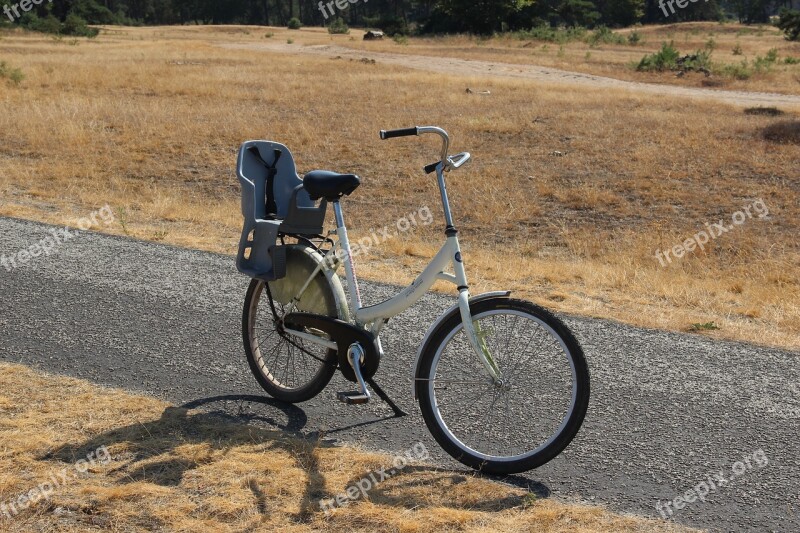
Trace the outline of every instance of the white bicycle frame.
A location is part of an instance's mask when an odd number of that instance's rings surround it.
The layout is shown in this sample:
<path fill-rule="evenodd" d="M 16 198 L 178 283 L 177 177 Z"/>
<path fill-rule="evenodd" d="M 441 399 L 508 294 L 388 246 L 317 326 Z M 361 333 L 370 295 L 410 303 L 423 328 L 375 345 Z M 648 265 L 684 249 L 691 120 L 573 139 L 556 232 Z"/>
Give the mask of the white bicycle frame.
<path fill-rule="evenodd" d="M 465 332 L 470 344 L 493 380 L 501 380 L 502 376 L 480 333 L 476 331 L 469 307 L 469 289 L 456 229 L 454 227 L 444 177 L 445 172 L 459 167 L 469 159 L 469 153 L 458 154 L 459 159 L 455 161 L 448 156 L 449 137 L 445 131 L 437 127 L 426 126 L 417 128 L 419 133 L 437 133 L 443 140 L 442 159 L 436 167 L 436 171 L 446 223 L 446 242 L 419 276 L 406 288 L 393 297 L 379 304 L 363 307 L 342 208 L 339 202 L 333 202 L 339 251 L 333 249 L 318 266 L 295 298 L 295 302 L 322 268 L 329 268 L 334 271 L 343 263 L 347 280 L 350 312 L 347 313 L 356 324 L 365 328 L 375 335 L 380 350 L 380 331 L 389 319 L 401 313 L 419 301 L 438 279 L 457 285 L 458 293 L 458 304 Z M 312 334 L 287 329 L 286 332 L 303 339 L 336 350 L 336 343 Z M 454 273 L 444 272 L 450 264 Z M 332 252 L 334 260 L 328 260 Z"/>

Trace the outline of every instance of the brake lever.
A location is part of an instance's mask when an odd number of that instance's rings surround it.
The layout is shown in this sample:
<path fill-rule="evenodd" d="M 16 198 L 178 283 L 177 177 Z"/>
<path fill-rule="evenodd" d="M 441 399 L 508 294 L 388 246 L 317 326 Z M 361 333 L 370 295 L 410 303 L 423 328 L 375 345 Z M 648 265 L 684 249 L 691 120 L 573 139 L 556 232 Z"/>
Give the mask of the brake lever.
<path fill-rule="evenodd" d="M 448 157 L 448 167 L 452 169 L 457 169 L 468 162 L 471 158 L 471 154 L 468 152 L 463 152 L 451 157 Z M 456 157 L 459 159 L 455 160 L 452 158 Z"/>

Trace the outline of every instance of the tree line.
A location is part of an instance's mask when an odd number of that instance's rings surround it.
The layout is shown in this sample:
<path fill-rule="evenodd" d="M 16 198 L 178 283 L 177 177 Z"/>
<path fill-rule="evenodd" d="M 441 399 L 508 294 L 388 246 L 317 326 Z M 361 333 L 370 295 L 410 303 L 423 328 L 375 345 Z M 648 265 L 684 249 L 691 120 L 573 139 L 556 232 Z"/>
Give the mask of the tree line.
<path fill-rule="evenodd" d="M 327 0 L 57 0 L 36 5 L 15 22 L 31 28 L 56 33 L 89 34 L 93 31 L 85 24 L 161 25 L 182 24 L 237 24 L 283 26 L 325 26 L 334 23 L 381 29 L 389 34 L 469 32 L 479 34 L 558 26 L 591 28 L 600 26 L 620 27 L 638 23 L 670 23 L 688 21 L 733 19 L 746 23 L 765 23 L 783 8 L 791 8 L 793 0 L 683 0 L 684 7 L 668 12 L 664 7 L 664 0 L 358 0 L 347 2 L 346 9 L 324 7 Z M 332 11 L 337 17 L 328 17 Z"/>

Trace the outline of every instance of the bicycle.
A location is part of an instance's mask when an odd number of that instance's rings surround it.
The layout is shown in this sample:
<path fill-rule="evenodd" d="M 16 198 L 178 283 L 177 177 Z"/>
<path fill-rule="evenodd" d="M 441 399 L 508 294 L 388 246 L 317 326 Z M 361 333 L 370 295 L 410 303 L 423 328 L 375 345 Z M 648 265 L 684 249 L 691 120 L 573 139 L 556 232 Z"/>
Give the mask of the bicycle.
<path fill-rule="evenodd" d="M 539 467 L 561 453 L 577 434 L 587 411 L 590 391 L 588 367 L 581 346 L 564 323 L 545 309 L 527 301 L 511 298 L 511 290 L 470 296 L 457 229 L 453 224 L 444 175 L 463 166 L 472 158 L 467 151 L 449 157 L 450 136 L 442 128 L 427 126 L 379 132 L 382 139 L 428 134 L 440 135 L 443 143 L 439 160 L 423 168 L 427 174 L 436 173 L 445 222 L 445 243 L 414 282 L 390 299 L 376 305 L 363 307 L 340 200 L 360 186 L 359 176 L 325 171 L 309 171 L 302 180 L 296 173 L 291 153 L 282 144 L 266 141 L 247 141 L 240 150 L 237 168 L 243 192 L 242 209 L 245 221 L 237 259 L 238 269 L 252 278 L 246 295 L 242 323 L 245 350 L 249 365 L 261 388 L 278 400 L 295 403 L 313 398 L 325 388 L 337 369 L 359 388 L 354 392 L 338 392 L 337 399 L 351 405 L 370 402 L 371 389 L 389 404 L 398 416 L 405 414 L 372 379 L 384 354 L 379 335 L 389 319 L 412 306 L 440 279 L 457 286 L 458 301 L 429 328 L 415 358 L 412 393 L 430 433 L 447 453 L 467 466 L 492 474 L 513 474 Z M 322 235 L 327 203 L 332 203 L 337 227 Z M 348 289 L 346 294 L 337 272 L 343 265 Z"/>

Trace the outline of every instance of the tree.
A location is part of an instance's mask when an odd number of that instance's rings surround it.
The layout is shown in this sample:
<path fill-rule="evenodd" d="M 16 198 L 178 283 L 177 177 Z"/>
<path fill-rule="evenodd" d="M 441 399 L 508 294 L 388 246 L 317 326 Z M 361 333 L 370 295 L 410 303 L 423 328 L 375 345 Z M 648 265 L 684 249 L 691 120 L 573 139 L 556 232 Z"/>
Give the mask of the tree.
<path fill-rule="evenodd" d="M 641 20 L 644 14 L 645 4 L 645 0 L 607 0 L 598 5 L 601 14 L 603 23 L 609 26 L 629 26 Z"/>
<path fill-rule="evenodd" d="M 730 5 L 737 16 L 739 22 L 747 24 L 758 23 L 765 23 L 769 21 L 769 16 L 772 11 L 773 0 L 731 0 Z"/>
<path fill-rule="evenodd" d="M 501 29 L 501 24 L 532 0 L 442 0 L 440 6 L 441 14 L 451 18 L 451 22 L 460 21 L 453 26 L 463 26 L 460 29 L 479 34 L 490 34 Z"/>
<path fill-rule="evenodd" d="M 796 10 L 783 9 L 780 14 L 778 25 L 779 28 L 784 31 L 787 40 L 795 41 L 800 40 L 800 11 Z"/>

